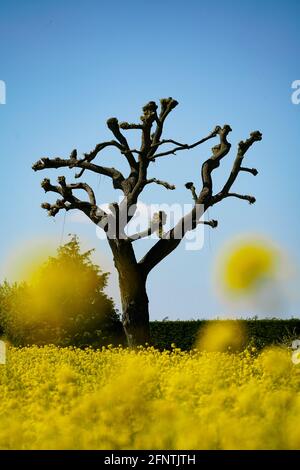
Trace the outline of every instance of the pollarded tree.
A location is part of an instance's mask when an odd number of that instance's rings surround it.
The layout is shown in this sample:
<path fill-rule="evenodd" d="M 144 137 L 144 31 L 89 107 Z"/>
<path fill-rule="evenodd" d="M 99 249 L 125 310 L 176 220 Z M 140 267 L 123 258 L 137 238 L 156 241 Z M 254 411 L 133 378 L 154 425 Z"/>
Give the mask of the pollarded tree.
<path fill-rule="evenodd" d="M 52 185 L 49 179 L 44 179 L 41 184 L 45 192 L 54 192 L 61 196 L 54 204 L 43 203 L 42 207 L 53 217 L 61 210 L 79 209 L 87 215 L 91 221 L 103 228 L 112 252 L 115 266 L 118 272 L 123 314 L 123 325 L 130 345 L 142 344 L 150 340 L 148 300 L 146 285 L 147 276 L 154 267 L 177 248 L 186 233 L 196 228 L 200 221 L 201 215 L 209 208 L 226 198 L 233 197 L 245 200 L 252 204 L 256 199 L 252 196 L 239 194 L 231 191 L 232 186 L 241 171 L 257 175 L 257 169 L 242 166 L 245 154 L 253 143 L 262 139 L 262 134 L 258 131 L 251 132 L 249 139 L 239 142 L 235 159 L 229 176 L 222 189 L 214 195 L 213 191 L 212 174 L 232 147 L 227 138 L 231 130 L 230 125 L 218 126 L 205 137 L 189 145 L 170 139 L 162 139 L 165 120 L 178 103 L 174 98 L 160 99 L 160 110 L 155 102 L 151 101 L 143 107 L 143 113 L 138 123 L 119 122 L 117 118 L 108 118 L 107 125 L 114 136 L 113 140 L 97 144 L 93 150 L 79 158 L 75 149 L 68 158 L 42 158 L 33 165 L 33 170 L 56 169 L 65 167 L 80 169 L 74 178 L 81 178 L 86 170 L 106 176 L 111 179 L 113 187 L 122 191 L 124 196 L 120 204 L 114 203 L 110 205 L 111 213 L 98 207 L 94 191 L 88 184 L 81 182 L 68 184 L 64 176 L 59 176 L 57 185 Z M 188 150 L 196 147 L 213 138 L 218 138 L 219 143 L 213 147 L 211 156 L 203 163 L 201 172 L 202 188 L 198 193 L 193 182 L 186 183 L 186 188 L 191 190 L 193 201 L 193 209 L 169 230 L 164 233 L 165 214 L 159 211 L 151 222 L 148 230 L 131 237 L 125 234 L 125 228 L 134 215 L 136 204 L 140 195 L 148 184 L 157 184 L 174 191 L 175 186 L 167 182 L 154 178 L 148 178 L 149 165 L 159 159 L 183 150 Z M 125 176 L 118 169 L 96 165 L 95 158 L 107 147 L 114 147 L 128 160 L 129 174 Z M 136 239 L 148 236 L 154 232 L 158 233 L 159 238 L 141 260 L 136 259 L 133 244 Z M 141 144 L 139 149 L 131 149 L 124 133 L 131 130 L 141 131 Z M 79 199 L 73 192 L 77 190 L 85 190 L 88 200 Z M 218 222 L 211 220 L 202 223 L 215 227 Z"/>

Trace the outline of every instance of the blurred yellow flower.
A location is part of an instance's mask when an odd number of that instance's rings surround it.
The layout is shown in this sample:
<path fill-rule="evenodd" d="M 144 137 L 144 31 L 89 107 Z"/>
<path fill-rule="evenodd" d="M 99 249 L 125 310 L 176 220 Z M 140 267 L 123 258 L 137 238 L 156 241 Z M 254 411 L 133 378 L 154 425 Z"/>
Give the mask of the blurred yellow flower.
<path fill-rule="evenodd" d="M 259 284 L 265 280 L 273 280 L 277 273 L 278 263 L 278 254 L 274 248 L 266 242 L 255 240 L 246 240 L 235 244 L 228 250 L 221 261 L 221 280 L 226 290 L 235 293 L 243 293 L 255 289 Z"/>
<path fill-rule="evenodd" d="M 290 349 L 271 348 L 255 355 L 246 350 L 238 353 L 173 350 L 161 352 L 151 347 L 133 350 L 118 348 L 105 348 L 101 350 L 31 346 L 24 348 L 8 348 L 8 364 L 0 366 L 0 449 L 177 449 L 300 449 L 300 434 L 298 427 L 300 416 L 300 368 L 292 362 Z M 226 345 L 217 344 L 218 348 L 235 347 L 234 335 L 241 337 L 233 322 L 227 322 L 227 334 L 222 326 L 213 325 L 205 338 L 221 338 L 227 335 Z"/>
<path fill-rule="evenodd" d="M 200 350 L 209 352 L 216 351 L 222 352 L 231 351 L 236 351 L 241 349 L 244 343 L 245 337 L 245 332 L 240 322 L 232 320 L 220 321 L 210 322 L 200 331 L 196 346 Z"/>

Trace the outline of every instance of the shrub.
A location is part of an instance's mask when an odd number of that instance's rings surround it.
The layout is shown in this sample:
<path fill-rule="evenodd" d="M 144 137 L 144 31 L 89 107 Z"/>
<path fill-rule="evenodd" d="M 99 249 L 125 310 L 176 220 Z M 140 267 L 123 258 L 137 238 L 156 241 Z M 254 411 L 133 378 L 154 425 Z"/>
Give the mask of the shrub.
<path fill-rule="evenodd" d="M 104 289 L 107 284 L 108 273 L 102 272 L 100 268 L 91 261 L 92 250 L 81 253 L 79 240 L 74 236 L 69 242 L 59 248 L 55 257 L 51 257 L 40 267 L 36 271 L 28 282 L 11 284 L 4 282 L 0 287 L 0 324 L 6 338 L 14 344 L 20 346 L 30 344 L 53 344 L 62 346 L 73 345 L 81 347 L 90 345 L 94 346 L 123 343 L 124 339 L 123 329 L 112 300 L 105 294 Z"/>
<path fill-rule="evenodd" d="M 260 349 L 268 345 L 281 343 L 290 344 L 292 339 L 300 338 L 300 319 L 291 319 L 287 320 L 273 319 L 265 319 L 259 320 L 254 318 L 246 320 L 218 320 L 218 323 L 238 323 L 245 332 L 245 342 L 244 347 L 250 345 Z M 172 343 L 183 350 L 188 350 L 193 348 L 199 336 L 212 321 L 210 320 L 193 320 L 189 321 L 155 321 L 150 323 L 152 342 L 154 346 L 160 349 L 172 349 Z"/>

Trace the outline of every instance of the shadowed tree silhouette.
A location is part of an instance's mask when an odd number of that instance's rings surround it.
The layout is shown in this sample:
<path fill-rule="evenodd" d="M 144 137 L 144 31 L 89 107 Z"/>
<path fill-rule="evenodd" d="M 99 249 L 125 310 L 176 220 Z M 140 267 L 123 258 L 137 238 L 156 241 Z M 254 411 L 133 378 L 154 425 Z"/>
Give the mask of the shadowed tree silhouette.
<path fill-rule="evenodd" d="M 108 119 L 107 125 L 114 136 L 113 140 L 97 144 L 93 150 L 78 158 L 77 151 L 73 150 L 68 158 L 42 158 L 33 165 L 33 170 L 68 168 L 76 168 L 80 171 L 74 177 L 81 178 L 86 170 L 111 178 L 113 187 L 122 191 L 124 196 L 120 203 L 113 203 L 109 206 L 113 214 L 100 208 L 97 203 L 94 191 L 88 184 L 81 182 L 68 184 L 64 176 L 59 176 L 57 185 L 52 185 L 49 179 L 44 179 L 41 184 L 45 192 L 55 192 L 61 197 L 53 204 L 43 202 L 42 207 L 47 210 L 50 216 L 54 216 L 61 210 L 79 209 L 104 230 L 113 255 L 115 266 L 118 272 L 123 314 L 123 324 L 129 345 L 143 344 L 150 341 L 148 300 L 146 282 L 148 273 L 177 247 L 187 232 L 196 228 L 200 222 L 216 228 L 217 222 L 213 220 L 202 222 L 199 217 L 209 208 L 228 197 L 233 197 L 245 200 L 252 204 L 256 199 L 252 196 L 239 194 L 230 191 L 240 171 L 257 175 L 257 169 L 242 166 L 244 155 L 253 143 L 262 139 L 262 135 L 259 131 L 251 132 L 249 139 L 239 142 L 235 159 L 229 176 L 222 189 L 214 195 L 213 191 L 212 174 L 232 147 L 227 138 L 231 130 L 230 125 L 217 126 L 205 137 L 191 144 L 186 144 L 170 139 L 162 139 L 165 120 L 173 109 L 179 104 L 172 97 L 160 100 L 160 110 L 155 102 L 151 101 L 143 107 L 143 113 L 138 124 L 118 121 L 115 117 Z M 186 215 L 168 231 L 164 232 L 163 227 L 167 218 L 162 211 L 156 214 L 147 230 L 130 237 L 125 234 L 125 228 L 134 215 L 138 198 L 147 185 L 158 184 L 169 190 L 176 189 L 173 184 L 154 178 L 148 178 L 148 167 L 158 159 L 173 155 L 180 151 L 192 149 L 213 138 L 218 138 L 219 143 L 213 147 L 211 156 L 203 163 L 201 172 L 202 188 L 198 192 L 193 182 L 186 183 L 186 188 L 192 193 L 193 207 L 190 213 Z M 126 158 L 130 171 L 126 177 L 118 169 L 97 165 L 94 160 L 105 148 L 115 147 Z M 140 261 L 136 259 L 133 244 L 136 239 L 148 236 L 155 232 L 160 237 Z M 131 149 L 125 134 L 132 129 L 141 132 L 141 144 L 139 149 Z M 77 190 L 86 191 L 87 199 L 82 201 L 73 193 Z M 112 235 L 110 226 L 117 226 Z"/>

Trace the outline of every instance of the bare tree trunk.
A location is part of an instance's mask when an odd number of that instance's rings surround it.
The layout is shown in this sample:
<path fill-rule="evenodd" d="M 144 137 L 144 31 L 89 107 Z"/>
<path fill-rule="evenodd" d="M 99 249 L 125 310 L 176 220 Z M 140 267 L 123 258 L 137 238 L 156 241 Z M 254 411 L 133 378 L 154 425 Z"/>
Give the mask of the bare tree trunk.
<path fill-rule="evenodd" d="M 108 240 L 113 252 L 114 262 L 119 275 L 119 283 L 122 306 L 122 320 L 127 340 L 129 346 L 133 346 L 142 345 L 150 342 L 150 330 L 149 319 L 148 298 L 146 290 L 146 277 L 142 268 L 137 262 L 135 256 L 131 242 L 124 240 Z"/>
<path fill-rule="evenodd" d="M 148 307 L 148 297 L 146 291 L 145 281 L 142 278 L 138 279 L 133 283 L 128 280 L 124 280 L 122 273 L 119 274 L 123 316 L 122 317 L 123 325 L 129 346 L 143 345 L 150 342 L 149 312 Z"/>

